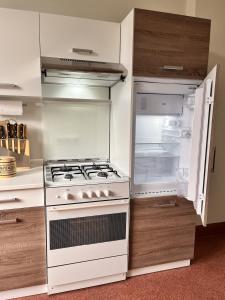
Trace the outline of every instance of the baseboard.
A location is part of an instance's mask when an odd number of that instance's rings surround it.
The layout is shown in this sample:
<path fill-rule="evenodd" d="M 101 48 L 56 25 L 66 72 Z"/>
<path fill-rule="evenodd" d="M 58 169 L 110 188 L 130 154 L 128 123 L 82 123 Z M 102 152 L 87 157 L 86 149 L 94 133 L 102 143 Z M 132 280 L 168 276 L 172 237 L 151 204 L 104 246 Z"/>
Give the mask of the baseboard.
<path fill-rule="evenodd" d="M 174 262 L 162 264 L 141 268 L 139 268 L 131 270 L 128 271 L 128 277 L 136 276 L 146 274 L 158 272 L 168 270 L 173 269 L 190 266 L 190 260 L 184 260 L 180 261 Z"/>
<path fill-rule="evenodd" d="M 40 286 L 35 286 L 24 288 L 19 289 L 15 289 L 7 291 L 0 292 L 0 299 L 3 300 L 8 300 L 17 298 L 22 297 L 30 296 L 32 295 L 36 295 L 40 294 L 47 293 L 47 285 L 38 285 Z"/>
<path fill-rule="evenodd" d="M 201 225 L 197 226 L 196 229 L 196 237 L 203 236 L 216 235 L 225 234 L 225 222 L 222 222 L 218 223 L 213 223 L 209 224 L 205 227 Z"/>

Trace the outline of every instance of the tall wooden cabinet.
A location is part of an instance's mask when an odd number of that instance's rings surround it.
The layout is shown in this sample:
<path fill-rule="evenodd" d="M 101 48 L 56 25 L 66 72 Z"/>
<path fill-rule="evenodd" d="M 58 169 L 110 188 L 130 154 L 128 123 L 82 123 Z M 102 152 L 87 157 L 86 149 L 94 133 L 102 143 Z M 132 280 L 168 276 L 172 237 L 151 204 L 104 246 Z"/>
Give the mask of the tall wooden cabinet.
<path fill-rule="evenodd" d="M 182 78 L 191 79 L 203 79 L 207 74 L 208 55 L 209 49 L 210 27 L 210 20 L 192 17 L 139 9 L 134 9 L 134 37 L 133 70 L 134 76 L 157 77 Z"/>
<path fill-rule="evenodd" d="M 123 141 L 125 135 L 129 141 L 120 151 L 126 155 L 115 154 L 111 151 L 118 161 L 126 160 L 128 168 L 122 170 L 132 177 L 133 173 L 133 151 L 130 145 L 134 145 L 133 137 L 131 126 L 135 132 L 133 111 L 135 103 L 134 96 L 134 81 L 146 81 L 151 82 L 152 77 L 158 82 L 167 82 L 171 83 L 171 79 L 178 79 L 192 80 L 199 83 L 207 74 L 210 32 L 210 20 L 140 9 L 134 9 L 123 21 L 121 25 L 121 63 L 125 65 L 130 75 L 119 92 L 116 87 L 112 89 L 112 109 L 113 119 L 118 117 L 115 112 L 124 107 L 124 103 L 131 103 L 127 108 L 127 119 L 123 119 L 123 123 L 117 137 L 118 141 Z M 131 276 L 151 272 L 151 270 L 159 270 L 172 268 L 189 264 L 194 254 L 194 245 L 196 218 L 196 213 L 192 202 L 176 196 L 159 197 L 156 192 L 154 197 L 149 198 L 143 192 L 143 198 L 131 199 L 130 234 L 129 268 Z"/>
<path fill-rule="evenodd" d="M 45 232 L 45 216 L 43 207 L 35 207 L 31 208 L 27 208 L 4 210 L 0 211 L 0 291 L 4 291 L 21 288 L 45 284 L 46 283 Z"/>

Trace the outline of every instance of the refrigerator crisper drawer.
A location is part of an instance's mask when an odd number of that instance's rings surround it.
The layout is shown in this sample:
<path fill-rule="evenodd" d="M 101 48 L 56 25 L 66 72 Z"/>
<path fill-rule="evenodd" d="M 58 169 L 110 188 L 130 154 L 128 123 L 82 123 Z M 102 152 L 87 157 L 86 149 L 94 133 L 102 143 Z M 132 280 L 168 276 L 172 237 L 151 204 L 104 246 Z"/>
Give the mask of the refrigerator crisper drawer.
<path fill-rule="evenodd" d="M 82 287 L 82 282 L 87 281 L 94 280 L 105 277 L 119 274 L 127 272 L 128 268 L 128 260 L 127 255 L 118 256 L 109 258 L 89 261 L 80 263 L 48 268 L 48 281 L 49 293 L 53 293 L 63 291 L 65 286 L 72 284 L 81 284 L 77 288 L 85 287 L 84 283 Z M 87 286 L 90 286 L 90 282 L 89 282 Z"/>
<path fill-rule="evenodd" d="M 136 112 L 137 114 L 148 115 L 178 115 L 182 114 L 183 99 L 183 95 L 171 95 L 161 94 L 137 93 L 136 98 Z"/>
<path fill-rule="evenodd" d="M 150 182 L 155 181 L 159 181 L 166 180 L 167 177 L 169 182 L 171 177 L 174 179 L 176 176 L 177 171 L 179 166 L 179 156 L 163 157 L 158 156 L 154 156 L 150 157 L 135 157 L 135 165 L 134 174 L 135 174 L 134 178 L 135 184 L 141 184 Z"/>

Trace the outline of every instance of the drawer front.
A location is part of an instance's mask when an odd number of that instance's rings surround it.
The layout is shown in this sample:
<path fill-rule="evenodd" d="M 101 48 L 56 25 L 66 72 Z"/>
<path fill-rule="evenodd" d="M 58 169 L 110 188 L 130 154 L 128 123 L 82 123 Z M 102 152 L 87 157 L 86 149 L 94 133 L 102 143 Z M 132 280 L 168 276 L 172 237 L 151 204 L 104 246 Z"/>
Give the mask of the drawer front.
<path fill-rule="evenodd" d="M 135 199 L 131 200 L 130 250 L 129 269 L 139 268 L 187 259 L 193 258 L 196 217 L 195 211 L 193 207 L 193 203 L 185 199 L 172 196 L 167 197 Z"/>
<path fill-rule="evenodd" d="M 46 14 L 40 14 L 40 29 L 41 51 L 41 56 L 52 57 L 59 57 L 73 59 L 93 61 L 114 62 L 119 62 L 120 40 L 120 24 L 118 23 L 107 22 L 95 20 Z"/>
<path fill-rule="evenodd" d="M 205 19 L 195 18 L 186 16 L 136 9 L 135 12 L 134 45 L 134 76 L 144 76 L 149 77 L 153 76 L 160 77 L 196 79 L 202 79 L 206 76 L 207 72 L 209 45 L 210 31 L 210 21 Z"/>
<path fill-rule="evenodd" d="M 95 260 L 74 264 L 50 268 L 48 270 L 48 282 L 50 289 L 54 293 L 54 287 L 67 284 L 79 282 L 87 280 L 100 278 L 103 277 L 110 276 L 123 273 L 126 273 L 128 268 L 127 263 L 127 254 L 122 256 L 118 256 L 110 258 Z"/>
<path fill-rule="evenodd" d="M 45 273 L 46 268 L 45 257 L 45 219 L 44 208 L 38 207 L 36 208 L 31 208 L 12 210 L 1 211 L 0 216 L 0 291 L 2 291 L 44 284 L 46 283 L 46 277 Z"/>
<path fill-rule="evenodd" d="M 30 189 L 26 190 L 19 190 L 1 191 L 0 194 L 0 210 L 13 209 L 29 207 L 33 207 L 44 206 L 44 189 Z"/>

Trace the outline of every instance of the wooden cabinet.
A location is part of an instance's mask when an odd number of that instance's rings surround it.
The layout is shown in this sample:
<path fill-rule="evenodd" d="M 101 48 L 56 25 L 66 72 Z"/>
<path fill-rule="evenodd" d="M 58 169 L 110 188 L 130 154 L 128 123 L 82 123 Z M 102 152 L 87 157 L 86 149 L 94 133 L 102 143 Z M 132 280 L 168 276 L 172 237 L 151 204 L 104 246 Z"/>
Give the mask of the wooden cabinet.
<path fill-rule="evenodd" d="M 159 77 L 198 79 L 203 79 L 207 74 L 210 31 L 210 20 L 193 17 L 172 14 L 146 10 L 139 9 L 135 9 L 134 14 L 134 43 L 133 72 L 134 76 Z"/>
<path fill-rule="evenodd" d="M 38 13 L 24 11 L 20 11 L 0 8 L 0 39 L 1 43 L 0 52 L 0 95 L 40 97 L 41 95 L 41 82 L 40 59 L 39 34 L 39 17 Z"/>
<path fill-rule="evenodd" d="M 91 61 L 114 62 L 119 62 L 120 44 L 120 23 L 107 22 L 96 20 L 87 19 L 63 16 L 48 14 L 40 14 L 40 31 L 41 51 L 41 55 L 47 57 L 56 57 Z"/>
<path fill-rule="evenodd" d="M 0 211 L 0 291 L 8 290 L 32 286 L 44 284 L 46 283 L 45 248 L 45 225 L 44 208 L 38 207 L 33 208 L 28 208 Z"/>
<path fill-rule="evenodd" d="M 185 199 L 174 196 L 165 196 L 167 197 L 153 198 L 149 198 L 135 199 L 131 200 L 131 214 L 130 239 L 129 270 L 133 269 L 182 260 L 193 258 L 194 248 L 194 242 L 196 217 L 192 202 Z"/>

